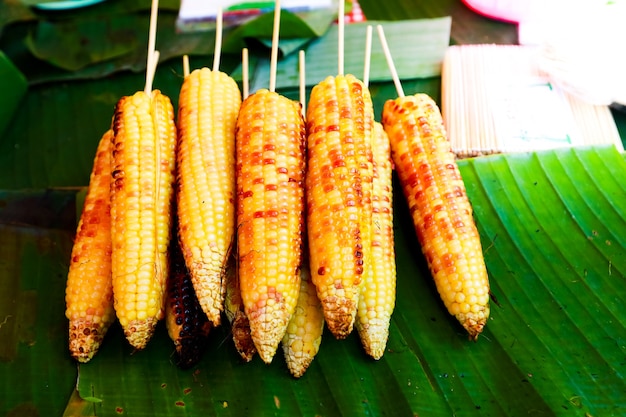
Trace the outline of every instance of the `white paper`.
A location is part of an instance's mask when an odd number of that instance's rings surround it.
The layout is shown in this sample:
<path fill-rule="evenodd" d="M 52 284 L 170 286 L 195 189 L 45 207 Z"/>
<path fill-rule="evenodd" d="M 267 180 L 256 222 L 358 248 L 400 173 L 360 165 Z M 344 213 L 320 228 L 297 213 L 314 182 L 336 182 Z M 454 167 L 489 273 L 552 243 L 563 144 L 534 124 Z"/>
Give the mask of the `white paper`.
<path fill-rule="evenodd" d="M 576 126 L 571 109 L 562 91 L 543 78 L 530 78 L 503 85 L 494 90 L 492 100 L 493 118 L 497 134 L 501 141 L 506 144 L 507 149 L 514 149 L 518 151 L 548 149 L 575 145 L 580 142 L 579 135 L 576 131 Z"/>
<path fill-rule="evenodd" d="M 221 8 L 225 17 L 231 14 L 257 14 L 269 10 L 273 10 L 275 2 L 271 1 L 239 0 L 182 0 L 179 12 L 179 19 L 184 20 L 199 20 L 214 19 L 217 15 Z M 281 0 L 281 9 L 293 11 L 308 10 L 331 7 L 334 0 Z M 233 7 L 237 7 L 237 11 L 233 10 Z"/>

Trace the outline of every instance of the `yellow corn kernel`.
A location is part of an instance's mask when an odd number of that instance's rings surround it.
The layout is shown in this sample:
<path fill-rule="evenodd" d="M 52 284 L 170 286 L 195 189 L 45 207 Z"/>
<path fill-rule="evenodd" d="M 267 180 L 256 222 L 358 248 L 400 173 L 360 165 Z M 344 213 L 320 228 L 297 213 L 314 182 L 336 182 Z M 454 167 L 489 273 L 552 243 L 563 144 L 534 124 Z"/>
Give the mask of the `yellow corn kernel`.
<path fill-rule="evenodd" d="M 489 315 L 489 283 L 479 236 L 472 214 L 472 208 L 444 127 L 440 111 L 435 102 L 426 94 L 417 94 L 386 101 L 383 110 L 382 123 L 390 139 L 393 159 L 415 227 L 418 238 L 440 295 L 449 312 L 454 315 L 468 332 L 470 339 L 476 340 L 485 325 Z"/>
<path fill-rule="evenodd" d="M 226 292 L 224 306 L 224 312 L 231 326 L 231 331 L 234 344 L 237 351 L 244 361 L 250 362 L 256 353 L 256 348 L 252 339 L 251 334 L 249 321 L 245 313 L 239 285 L 239 282 L 235 263 L 229 261 L 226 268 Z"/>
<path fill-rule="evenodd" d="M 110 150 L 113 133 L 110 129 L 101 138 L 97 149 L 82 212 L 79 221 L 72 251 L 66 286 L 66 316 L 69 320 L 69 349 L 72 356 L 80 362 L 88 362 L 97 352 L 105 335 L 115 318 L 111 273 L 110 182 L 111 173 Z"/>
<path fill-rule="evenodd" d="M 395 306 L 396 288 L 396 271 L 393 224 L 392 165 L 389 140 L 380 123 L 375 123 L 373 146 L 374 172 L 372 202 L 372 213 L 371 272 L 365 274 L 359 298 L 359 302 L 355 324 L 366 353 L 378 361 L 383 355 L 388 339 L 390 320 Z"/>
<path fill-rule="evenodd" d="M 303 265 L 300 275 L 301 280 L 298 300 L 295 311 L 288 324 L 287 329 L 282 341 L 282 346 L 286 362 L 291 374 L 297 378 L 302 377 L 318 352 L 321 343 L 324 326 L 324 319 L 322 307 L 313 284 L 308 266 Z"/>
<path fill-rule="evenodd" d="M 235 215 L 235 126 L 241 103 L 241 94 L 235 81 L 225 73 L 203 68 L 195 70 L 185 78 L 180 92 L 178 114 L 179 141 L 177 158 L 178 182 L 177 202 L 181 243 L 186 262 L 190 271 L 195 289 L 203 309 L 213 324 L 218 326 L 223 308 L 225 287 L 224 270 L 234 239 Z"/>
<path fill-rule="evenodd" d="M 300 104 L 268 90 L 259 90 L 243 101 L 237 123 L 236 140 L 237 227 L 239 279 L 241 294 L 246 314 L 249 320 L 252 338 L 262 360 L 267 363 L 271 361 L 282 338 L 297 301 L 300 280 L 299 271 L 302 260 L 302 241 L 304 210 L 305 130 Z"/>
<path fill-rule="evenodd" d="M 131 96 L 122 97 L 117 104 L 113 121 L 114 136 L 112 154 L 111 211 L 113 248 L 112 253 L 112 271 L 115 311 L 129 343 L 137 349 L 143 349 L 153 334 L 156 324 L 164 315 L 164 298 L 168 269 L 168 249 L 171 233 L 176 137 L 173 108 L 168 97 L 155 90 L 148 94 L 141 91 Z"/>
<path fill-rule="evenodd" d="M 310 249 L 310 266 L 312 277 L 322 304 L 326 322 L 329 329 L 336 338 L 343 339 L 352 331 L 357 310 L 359 294 L 364 272 L 370 265 L 373 166 L 371 148 L 374 118 L 372 104 L 368 89 L 352 75 L 327 78 L 313 88 L 307 110 L 308 162 L 306 179 L 308 240 Z"/>
<path fill-rule="evenodd" d="M 201 307 L 193 286 L 192 281 L 181 251 L 178 239 L 172 239 L 170 249 L 170 272 L 168 278 L 165 312 L 165 322 L 169 337 L 174 342 L 175 350 L 175 362 L 178 367 L 185 369 L 192 367 L 200 361 L 208 343 L 208 338 L 211 327 L 211 323 Z"/>

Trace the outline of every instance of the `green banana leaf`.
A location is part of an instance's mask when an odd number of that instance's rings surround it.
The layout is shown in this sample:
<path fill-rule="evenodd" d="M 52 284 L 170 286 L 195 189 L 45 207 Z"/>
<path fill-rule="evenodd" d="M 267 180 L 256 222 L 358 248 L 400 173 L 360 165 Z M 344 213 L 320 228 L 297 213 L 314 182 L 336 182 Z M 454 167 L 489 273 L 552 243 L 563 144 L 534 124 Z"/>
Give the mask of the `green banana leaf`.
<path fill-rule="evenodd" d="M 141 0 L 110 0 L 88 7 L 75 8 L 62 11 L 48 11 L 40 10 L 33 6 L 46 2 L 53 2 L 58 0 L 0 0 L 0 35 L 3 31 L 5 26 L 17 23 L 35 21 L 49 17 L 56 19 L 75 18 L 80 19 L 96 15 L 100 15 L 108 13 L 123 14 L 149 10 L 151 6 L 151 1 Z M 159 9 L 164 10 L 177 11 L 180 6 L 180 0 L 159 0 Z"/>
<path fill-rule="evenodd" d="M 394 208 L 398 275 L 398 296 L 385 355 L 377 362 L 365 356 L 356 333 L 339 342 L 326 332 L 318 355 L 302 379 L 291 378 L 280 351 L 269 366 L 256 359 L 246 364 L 237 356 L 227 327 L 215 328 L 203 360 L 191 370 L 179 370 L 172 362 L 173 345 L 161 324 L 146 350 L 133 353 L 117 324 L 110 330 L 99 353 L 90 363 L 78 366 L 77 380 L 66 350 L 66 321 L 62 315 L 64 283 L 75 219 L 68 215 L 76 209 L 77 190 L 51 190 L 43 192 L 6 192 L 1 195 L 3 224 L 2 243 L 2 309 L 0 381 L 13 389 L 0 400 L 7 413 L 47 407 L 57 410 L 67 400 L 66 415 L 110 416 L 235 415 L 344 415 L 494 415 L 565 415 L 619 416 L 626 405 L 625 359 L 626 295 L 626 188 L 620 180 L 626 173 L 626 158 L 612 147 L 587 147 L 466 159 L 459 162 L 480 232 L 491 283 L 492 317 L 478 342 L 470 342 L 461 326 L 446 312 L 436 292 L 414 234 L 404 199 L 396 191 Z M 18 372 L 21 384 L 10 383 Z M 77 382 L 78 397 L 73 391 L 73 382 Z M 26 366 L 32 371 L 19 373 Z"/>
<path fill-rule="evenodd" d="M 67 80 L 100 78 L 123 70 L 142 71 L 145 67 L 144 48 L 133 48 L 134 53 L 128 52 L 133 44 L 145 45 L 150 0 L 108 0 L 90 7 L 60 12 L 41 12 L 15 0 L 0 0 L 0 49 L 4 50 L 33 84 Z M 385 21 L 451 17 L 454 23 L 449 43 L 514 43 L 518 40 L 515 26 L 487 19 L 472 12 L 458 0 L 444 0 L 436 2 L 415 2 L 411 0 L 394 0 L 388 3 L 366 0 L 360 2 L 364 12 L 369 19 Z M 160 1 L 158 48 L 161 52 L 161 61 L 187 54 L 202 57 L 213 53 L 214 32 L 182 33 L 177 31 L 176 16 L 179 2 L 175 0 Z M 301 43 L 324 33 L 334 15 L 323 10 L 293 14 L 285 12 L 286 17 L 281 25 L 283 40 L 281 46 L 287 53 L 300 48 Z M 263 16 L 235 30 L 225 28 L 223 53 L 226 54 L 227 70 L 232 69 L 228 64 L 232 57 L 238 62 L 241 47 L 245 45 L 265 57 L 267 46 L 251 38 L 270 38 L 271 18 Z M 396 57 L 410 57 L 413 50 L 411 45 L 401 44 Z M 345 49 L 362 51 L 363 47 L 350 47 L 349 38 Z M 302 39 L 300 45 L 287 38 L 298 37 Z M 70 42 L 78 38 L 81 42 Z M 3 31 L 5 26 L 12 30 Z"/>
<path fill-rule="evenodd" d="M 23 70 L 32 85 L 54 81 L 101 78 L 125 70 L 137 72 L 145 71 L 149 12 L 131 14 L 96 15 L 73 19 L 64 19 L 60 21 L 41 20 L 20 39 L 23 46 L 12 53 L 16 58 L 16 62 Z M 180 32 L 177 28 L 177 14 L 172 12 L 160 12 L 156 47 L 160 52 L 160 61 L 163 62 L 186 55 L 212 58 L 214 52 L 215 30 L 199 32 Z M 271 28 L 267 30 L 267 15 L 263 15 L 239 28 L 226 27 L 223 32 L 224 40 L 222 47 L 224 62 L 235 59 L 239 62 L 242 46 L 248 46 L 253 54 L 264 54 L 268 49 L 265 45 L 252 42 L 249 38 L 253 36 L 271 36 Z M 311 22 L 286 11 L 281 15 L 281 21 L 288 33 L 302 37 L 300 44 L 323 34 L 334 17 L 334 12 L 330 11 L 314 13 L 310 12 Z M 285 38 L 279 47 L 289 52 L 291 39 Z M 223 70 L 231 72 L 228 65 Z"/>
<path fill-rule="evenodd" d="M 415 78 L 439 77 L 445 53 L 449 43 L 451 19 L 446 17 L 435 19 L 406 20 L 394 22 L 372 21 L 350 24 L 345 28 L 344 63 L 343 71 L 362 78 L 364 69 L 365 43 L 367 26 L 382 25 L 399 77 L 403 80 Z M 311 88 L 330 75 L 338 72 L 337 64 L 338 58 L 338 30 L 335 25 L 323 36 L 312 41 L 304 48 L 306 63 L 306 85 Z M 276 89 L 297 88 L 299 84 L 299 57 L 296 52 L 283 58 L 277 67 Z M 380 43 L 376 37 L 376 42 L 372 42 L 369 75 L 370 82 L 390 81 L 391 75 Z M 250 89 L 254 91 L 268 86 L 270 77 L 270 59 L 262 59 L 257 63 Z"/>
<path fill-rule="evenodd" d="M 45 191 L 17 191 L 0 193 L 0 280 L 0 384 L 3 388 L 0 394 L 0 416 L 36 416 L 45 411 L 53 415 L 61 415 L 69 398 L 72 385 L 76 380 L 75 364 L 66 355 L 67 325 L 58 319 L 64 315 L 64 282 L 67 276 L 67 257 L 72 244 L 72 228 L 75 224 L 75 192 L 49 190 Z"/>

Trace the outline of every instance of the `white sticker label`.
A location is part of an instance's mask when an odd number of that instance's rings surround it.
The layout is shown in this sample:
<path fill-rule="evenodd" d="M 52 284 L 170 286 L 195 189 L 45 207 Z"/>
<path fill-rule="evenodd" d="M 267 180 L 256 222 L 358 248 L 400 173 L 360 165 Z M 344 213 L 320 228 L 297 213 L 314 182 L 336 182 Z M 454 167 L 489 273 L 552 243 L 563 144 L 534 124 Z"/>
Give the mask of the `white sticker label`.
<path fill-rule="evenodd" d="M 492 112 L 496 133 L 503 149 L 521 151 L 547 149 L 573 145 L 577 143 L 576 127 L 570 106 L 566 98 L 561 91 L 545 80 L 539 79 L 532 79 L 521 82 L 504 85 L 495 91 Z"/>
<path fill-rule="evenodd" d="M 236 15 L 247 14 L 259 14 L 273 9 L 275 1 L 239 0 L 182 0 L 179 15 L 179 19 L 198 19 L 215 18 L 219 10 L 223 10 L 225 18 L 232 14 Z M 322 8 L 327 8 L 333 5 L 332 0 L 281 0 L 281 8 L 292 11 L 307 10 Z"/>

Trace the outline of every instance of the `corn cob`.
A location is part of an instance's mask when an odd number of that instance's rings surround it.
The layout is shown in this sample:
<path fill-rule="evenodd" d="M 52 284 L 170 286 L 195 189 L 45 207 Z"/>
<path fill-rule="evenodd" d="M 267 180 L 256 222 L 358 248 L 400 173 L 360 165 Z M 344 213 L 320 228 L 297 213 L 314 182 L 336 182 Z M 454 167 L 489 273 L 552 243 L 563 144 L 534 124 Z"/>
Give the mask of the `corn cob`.
<path fill-rule="evenodd" d="M 168 279 L 165 313 L 165 321 L 168 334 L 175 346 L 175 364 L 183 369 L 190 368 L 199 362 L 207 345 L 211 323 L 199 304 L 178 240 L 172 239 L 170 249 L 170 272 Z"/>
<path fill-rule="evenodd" d="M 435 282 L 438 291 L 448 311 L 456 317 L 469 334 L 470 339 L 476 340 L 486 323 L 489 313 L 489 284 L 478 232 L 472 216 L 472 210 L 462 178 L 446 135 L 439 109 L 433 99 L 423 93 L 387 101 L 383 107 L 382 123 L 389 136 L 394 163 L 406 197 L 419 241 Z"/>
<path fill-rule="evenodd" d="M 109 129 L 100 140 L 95 156 L 88 189 L 73 245 L 66 287 L 66 316 L 69 320 L 69 349 L 72 356 L 79 362 L 88 362 L 96 354 L 109 327 L 115 319 L 111 273 L 110 189 L 111 166 L 110 161 L 110 151 L 113 132 Z"/>
<path fill-rule="evenodd" d="M 389 140 L 381 124 L 376 122 L 374 128 L 373 152 L 374 162 L 374 171 L 372 209 L 372 236 L 371 251 L 372 265 L 371 272 L 365 274 L 360 294 L 355 325 L 367 354 L 378 360 L 384 353 L 388 337 L 390 320 L 395 305 L 396 273 L 393 222 L 392 191 L 392 165 Z"/>
<path fill-rule="evenodd" d="M 301 278 L 299 296 L 295 311 L 289 323 L 282 341 L 283 352 L 289 370 L 294 377 L 299 378 L 304 374 L 318 352 L 321 342 L 324 326 L 324 320 L 322 307 L 313 284 L 308 266 L 303 265 L 300 274 Z"/>
<path fill-rule="evenodd" d="M 252 340 L 249 321 L 245 313 L 241 295 L 236 267 L 233 263 L 229 262 L 226 269 L 226 293 L 224 305 L 224 312 L 231 326 L 232 337 L 236 350 L 244 361 L 250 362 L 256 353 L 256 349 Z"/>
<path fill-rule="evenodd" d="M 112 153 L 111 208 L 113 249 L 112 254 L 112 270 L 115 311 L 129 343 L 137 349 L 143 349 L 153 333 L 157 322 L 164 317 L 164 297 L 168 272 L 168 249 L 171 233 L 171 222 L 175 160 L 176 134 L 172 105 L 168 97 L 155 90 L 147 94 L 141 91 L 131 96 L 122 97 L 117 104 L 113 121 L 114 136 Z"/>
<path fill-rule="evenodd" d="M 236 168 L 237 200 L 238 270 L 241 294 L 246 314 L 249 320 L 252 337 L 260 357 L 267 363 L 271 361 L 282 338 L 297 301 L 300 279 L 299 270 L 301 266 L 304 207 L 305 127 L 299 104 L 264 88 L 247 97 L 242 104 L 237 124 L 236 141 L 237 164 Z"/>
<path fill-rule="evenodd" d="M 368 268 L 371 237 L 371 199 L 373 171 L 371 145 L 374 119 L 372 104 L 368 89 L 352 75 L 329 77 L 312 89 L 307 112 L 308 160 L 306 182 L 308 239 L 310 250 L 310 266 L 312 277 L 322 304 L 327 326 L 336 338 L 344 338 L 352 331 L 357 310 L 359 293 L 364 272 Z"/>
<path fill-rule="evenodd" d="M 234 238 L 235 214 L 235 151 L 234 146 L 235 125 L 241 102 L 241 94 L 235 81 L 225 73 L 203 68 L 195 70 L 185 78 L 180 92 L 178 114 L 179 141 L 178 148 L 178 213 L 180 225 L 180 239 L 185 259 L 191 274 L 194 287 L 203 309 L 213 324 L 218 325 L 223 308 L 225 287 L 224 270 Z"/>

